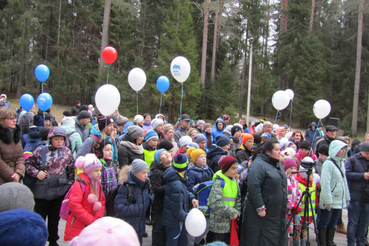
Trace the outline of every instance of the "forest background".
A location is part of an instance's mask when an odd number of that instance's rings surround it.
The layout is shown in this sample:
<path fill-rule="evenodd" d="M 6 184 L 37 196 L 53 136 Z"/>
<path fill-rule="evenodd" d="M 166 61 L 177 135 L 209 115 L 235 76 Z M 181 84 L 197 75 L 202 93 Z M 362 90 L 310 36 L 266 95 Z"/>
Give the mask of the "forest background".
<path fill-rule="evenodd" d="M 155 114 L 159 111 L 160 95 L 154 82 L 161 75 L 166 75 L 171 81 L 170 87 L 163 97 L 162 111 L 172 123 L 180 115 L 181 85 L 171 77 L 169 66 L 173 58 L 180 55 L 184 56 L 191 62 L 191 75 L 184 84 L 183 113 L 187 113 L 193 118 L 215 119 L 225 113 L 233 115 L 237 112 L 245 114 L 247 103 L 247 84 L 249 76 L 250 47 L 251 39 L 253 45 L 251 101 L 251 115 L 274 118 L 276 113 L 270 100 L 275 91 L 290 88 L 296 93 L 293 102 L 293 123 L 304 128 L 312 121 L 318 121 L 313 113 L 313 104 L 320 99 L 326 99 L 332 104 L 331 117 L 341 118 L 341 127 L 349 134 L 357 135 L 352 127 L 355 81 L 360 83 L 358 95 L 358 131 L 366 131 L 369 106 L 369 1 L 360 0 L 205 0 L 11 0 L 0 0 L 0 92 L 20 96 L 24 93 L 31 93 L 36 99 L 41 86 L 34 76 L 34 68 L 44 62 L 51 70 L 50 76 L 44 85 L 44 91 L 51 94 L 55 104 L 73 105 L 76 100 L 81 100 L 83 104 L 93 103 L 96 89 L 106 82 L 107 68 L 101 60 L 104 12 L 109 8 L 107 44 L 117 49 L 118 60 L 109 67 L 109 83 L 115 85 L 121 93 L 120 111 L 132 118 L 136 113 L 136 93 L 128 86 L 127 75 L 132 68 L 139 67 L 146 71 L 147 81 L 138 98 L 140 113 L 148 112 Z M 288 122 L 290 107 L 282 111 L 281 122 Z M 359 57 L 357 47 L 362 48 Z M 362 39 L 362 47 L 358 40 Z"/>

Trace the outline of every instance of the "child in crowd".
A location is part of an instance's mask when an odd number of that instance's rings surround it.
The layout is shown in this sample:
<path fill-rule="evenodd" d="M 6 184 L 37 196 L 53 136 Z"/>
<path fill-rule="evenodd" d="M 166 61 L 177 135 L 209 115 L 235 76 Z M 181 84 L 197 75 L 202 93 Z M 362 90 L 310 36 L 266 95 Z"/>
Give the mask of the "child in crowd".
<path fill-rule="evenodd" d="M 237 150 L 242 144 L 241 138 L 243 133 L 242 134 L 243 130 L 242 127 L 238 124 L 233 126 L 232 125 L 231 132 L 231 138 L 230 136 L 231 143 L 229 153 L 230 156 L 236 157 L 236 152 Z"/>
<path fill-rule="evenodd" d="M 239 217 L 241 213 L 241 201 L 240 192 L 237 183 L 236 178 L 238 174 L 237 170 L 238 166 L 238 162 L 236 158 L 229 156 L 222 156 L 219 161 L 219 163 L 221 170 L 217 171 L 213 177 L 214 183 L 210 192 L 208 202 L 211 209 L 209 220 L 209 229 L 213 234 L 213 241 L 220 241 L 229 244 L 230 240 L 231 222 Z M 222 182 L 224 183 L 224 187 L 222 189 Z"/>
<path fill-rule="evenodd" d="M 188 178 L 187 183 L 186 183 L 188 191 L 192 192 L 193 194 L 197 194 L 197 189 L 200 184 L 201 183 L 212 180 L 214 174 L 212 170 L 207 166 L 206 161 L 206 154 L 204 150 L 191 147 L 186 151 L 191 158 L 191 159 L 195 164 L 187 170 L 187 174 Z M 203 234 L 196 238 L 188 234 L 189 245 L 194 245 L 194 244 L 198 245 L 201 241 L 207 234 L 209 230 L 207 227 Z M 208 217 L 207 220 L 208 225 Z"/>
<path fill-rule="evenodd" d="M 191 137 L 193 143 L 194 141 L 195 143 L 195 135 L 200 133 L 199 132 L 196 128 L 191 128 L 187 131 L 186 135 Z"/>
<path fill-rule="evenodd" d="M 75 166 L 80 169 L 83 169 L 83 172 L 76 176 L 76 182 L 73 184 L 69 199 L 69 204 L 71 212 L 68 217 L 65 229 L 64 241 L 69 241 L 80 234 L 83 229 L 98 219 L 104 217 L 105 205 L 105 197 L 100 184 L 99 180 L 101 176 L 102 166 L 101 162 L 96 157 L 94 154 L 87 154 L 86 157 L 79 157 L 76 161 Z"/>
<path fill-rule="evenodd" d="M 230 141 L 229 137 L 228 137 L 223 134 L 222 134 L 216 137 L 216 144 L 213 144 L 209 150 L 208 155 L 207 153 L 208 162 L 208 166 L 215 172 L 216 172 L 221 169 L 218 162 L 221 156 L 226 155 L 228 155 L 228 151 L 230 147 Z"/>
<path fill-rule="evenodd" d="M 179 148 L 178 150 L 173 157 L 174 158 L 179 154 L 186 154 L 187 152 L 187 145 L 191 144 L 192 142 L 192 138 L 189 136 L 184 136 L 179 139 Z"/>
<path fill-rule="evenodd" d="M 324 162 L 328 157 L 329 154 L 328 149 L 329 151 L 329 146 L 327 145 L 320 145 L 317 151 L 318 155 L 318 159 L 316 159 L 314 165 L 315 163 L 315 168 L 316 172 L 320 177 L 321 175 L 322 167 Z"/>
<path fill-rule="evenodd" d="M 303 158 L 307 157 L 308 155 L 314 160 L 314 162 L 317 158 L 317 156 L 315 155 L 313 150 L 312 150 L 310 141 L 304 140 L 305 141 L 301 141 L 300 145 L 300 149 L 299 150 L 296 154 L 296 156 L 298 164 L 298 170 L 300 165 L 300 164 Z M 310 154 L 310 156 L 309 153 L 309 151 L 311 151 Z"/>
<path fill-rule="evenodd" d="M 117 169 L 116 165 L 112 162 L 113 156 L 112 145 L 108 138 L 102 139 L 96 142 L 94 146 L 94 152 L 95 154 L 102 164 L 102 168 L 101 183 L 102 189 L 105 195 L 118 183 L 116 176 Z"/>
<path fill-rule="evenodd" d="M 161 246 L 165 245 L 166 241 L 165 226 L 163 226 L 161 221 L 163 213 L 165 192 L 166 185 L 163 178 L 164 173 L 172 164 L 172 156 L 166 149 L 160 149 L 155 152 L 154 158 L 155 158 L 151 166 L 151 170 L 152 174 L 150 179 L 154 193 L 154 199 L 152 207 L 153 209 L 153 214 L 152 218 L 153 222 L 152 235 L 152 246 Z M 161 145 L 165 140 L 158 145 Z"/>
<path fill-rule="evenodd" d="M 226 125 L 223 119 L 222 118 L 218 118 L 215 123 L 212 129 L 211 135 L 212 135 L 213 140 L 213 144 L 217 143 L 216 142 L 216 137 L 222 134 L 226 127 Z"/>
<path fill-rule="evenodd" d="M 129 223 L 135 230 L 142 246 L 142 239 L 145 232 L 145 228 L 146 212 L 150 204 L 150 195 L 149 190 L 150 186 L 150 182 L 148 178 L 149 168 L 146 162 L 140 159 L 135 159 L 132 163 L 130 172 L 128 168 L 122 169 L 119 174 L 119 182 L 121 186 L 119 187 L 117 196 L 114 201 L 114 207 L 116 214 L 117 212 L 118 217 Z M 128 170 L 128 174 L 126 173 Z"/>
<path fill-rule="evenodd" d="M 167 183 L 165 190 L 164 207 L 162 219 L 162 224 L 166 227 L 167 241 L 167 246 L 187 246 L 188 242 L 186 229 L 184 227 L 185 218 L 190 209 L 191 201 L 194 207 L 198 207 L 198 202 L 193 194 L 187 190 L 185 173 L 188 166 L 188 160 L 185 154 L 178 154 L 174 159 L 173 166 L 167 169 L 164 174 L 164 182 Z"/>
<path fill-rule="evenodd" d="M 146 134 L 144 140 L 146 141 L 141 145 L 143 146 L 144 158 L 144 159 L 150 169 L 151 164 L 154 160 L 154 154 L 156 150 L 158 143 L 159 137 L 155 130 L 148 130 Z"/>
<path fill-rule="evenodd" d="M 212 125 L 208 123 L 207 122 L 204 126 L 204 132 L 203 134 L 205 135 L 207 143 L 206 144 L 206 148 L 209 150 L 213 143 L 212 130 Z"/>
<path fill-rule="evenodd" d="M 195 141 L 199 146 L 199 148 L 203 150 L 207 153 L 209 151 L 207 147 L 206 146 L 206 138 L 204 134 L 200 133 L 199 133 L 194 136 L 195 140 Z"/>
<path fill-rule="evenodd" d="M 252 155 L 253 151 L 253 147 L 254 139 L 253 135 L 252 135 L 248 133 L 242 133 L 242 143 L 236 151 L 236 157 L 239 163 L 242 163 L 249 160 L 249 159 Z M 246 168 L 247 168 L 247 166 L 243 167 Z"/>

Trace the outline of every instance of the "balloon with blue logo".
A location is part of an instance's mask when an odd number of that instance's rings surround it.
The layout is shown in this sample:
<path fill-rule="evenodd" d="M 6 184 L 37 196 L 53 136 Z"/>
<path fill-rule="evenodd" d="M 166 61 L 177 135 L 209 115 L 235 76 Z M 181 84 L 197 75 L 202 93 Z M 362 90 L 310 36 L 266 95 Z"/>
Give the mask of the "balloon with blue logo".
<path fill-rule="evenodd" d="M 28 94 L 24 94 L 20 97 L 19 102 L 21 107 L 26 111 L 28 111 L 33 107 L 34 103 L 34 99 L 32 95 Z"/>
<path fill-rule="evenodd" d="M 50 70 L 49 69 L 46 65 L 42 64 L 41 64 L 37 66 L 35 70 L 35 75 L 38 80 L 42 83 L 46 80 L 47 80 L 50 74 Z"/>
<path fill-rule="evenodd" d="M 156 85 L 158 89 L 161 93 L 165 93 L 168 89 L 170 87 L 170 83 L 169 79 L 165 76 L 161 76 L 157 78 Z"/>
<path fill-rule="evenodd" d="M 37 104 L 40 110 L 45 111 L 49 109 L 52 105 L 53 101 L 52 96 L 48 93 L 42 93 L 38 96 L 37 100 Z"/>
<path fill-rule="evenodd" d="M 191 66 L 187 58 L 186 58 L 182 56 L 176 56 L 172 61 L 170 67 L 171 73 L 175 80 L 182 84 L 181 102 L 180 107 L 180 115 L 182 115 L 182 109 L 183 91 L 183 82 L 185 82 L 189 76 L 191 71 Z"/>

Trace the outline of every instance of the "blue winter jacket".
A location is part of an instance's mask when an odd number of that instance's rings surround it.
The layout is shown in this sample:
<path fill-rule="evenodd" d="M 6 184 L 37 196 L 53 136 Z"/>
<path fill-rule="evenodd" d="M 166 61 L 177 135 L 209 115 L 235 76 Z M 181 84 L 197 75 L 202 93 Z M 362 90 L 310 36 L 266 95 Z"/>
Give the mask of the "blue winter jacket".
<path fill-rule="evenodd" d="M 317 131 L 316 133 L 317 129 L 316 131 L 317 127 L 316 129 L 317 125 L 316 122 L 312 122 L 310 125 L 310 126 L 309 130 L 308 128 L 305 134 L 305 140 L 307 140 L 311 142 L 309 143 L 313 143 L 313 140 L 320 136 L 320 135 Z M 315 128 L 313 131 L 312 126 L 315 126 Z M 314 137 L 315 134 L 315 138 Z"/>
<path fill-rule="evenodd" d="M 150 183 L 148 179 L 145 182 L 141 181 L 133 175 L 130 170 L 128 173 L 128 180 L 124 184 L 119 187 L 117 196 L 115 198 L 114 203 L 114 207 L 115 211 L 119 217 L 131 225 L 135 230 L 139 238 L 142 238 L 145 231 L 145 225 L 146 211 L 150 205 L 149 186 Z M 134 198 L 132 204 L 128 204 L 128 192 L 126 184 L 127 183 L 134 185 L 134 190 L 133 194 Z"/>
<path fill-rule="evenodd" d="M 191 201 L 195 198 L 194 194 L 188 191 L 186 185 L 186 178 L 181 176 L 179 172 L 173 167 L 169 167 L 165 172 L 163 177 L 165 182 L 167 183 L 165 190 L 164 207 L 162 219 L 162 225 L 176 228 L 180 227 L 180 223 L 184 223 L 187 214 L 192 205 Z"/>
<path fill-rule="evenodd" d="M 219 160 L 222 155 L 228 155 L 227 151 L 224 151 L 222 148 L 215 144 L 213 144 L 209 150 L 209 151 L 207 154 L 207 163 L 208 165 L 213 171 L 215 174 L 219 169 L 220 171 L 220 167 L 218 163 Z"/>
<path fill-rule="evenodd" d="M 350 192 L 351 200 L 357 201 L 361 201 L 362 197 L 362 195 L 363 187 L 369 183 L 369 181 L 364 179 L 364 173 L 368 171 L 369 165 L 369 161 L 362 157 L 360 153 L 358 153 L 353 156 L 354 160 L 355 163 L 351 163 L 351 158 L 348 158 L 345 164 L 346 173 L 348 186 Z"/>
<path fill-rule="evenodd" d="M 224 121 L 222 120 L 224 119 L 218 118 L 215 123 L 212 129 L 212 138 L 213 144 L 215 144 L 215 140 L 217 136 L 221 135 L 226 127 L 226 125 Z M 217 124 L 220 122 L 223 123 L 223 127 L 220 131 L 217 127 Z"/>
<path fill-rule="evenodd" d="M 196 194 L 196 190 L 195 192 L 194 187 L 195 186 L 198 184 L 203 182 L 212 180 L 214 173 L 206 164 L 204 168 L 202 168 L 196 165 L 194 165 L 189 168 L 187 172 L 188 179 L 186 184 L 187 186 L 188 191 L 193 192 L 191 193 Z"/>

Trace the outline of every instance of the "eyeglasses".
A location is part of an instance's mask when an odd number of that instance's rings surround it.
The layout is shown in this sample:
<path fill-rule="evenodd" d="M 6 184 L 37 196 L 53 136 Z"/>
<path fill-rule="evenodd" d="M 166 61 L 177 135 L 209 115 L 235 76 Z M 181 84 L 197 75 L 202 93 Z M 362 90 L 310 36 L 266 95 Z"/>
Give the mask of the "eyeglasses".
<path fill-rule="evenodd" d="M 4 118 L 12 121 L 13 121 L 17 119 L 15 118 Z"/>

